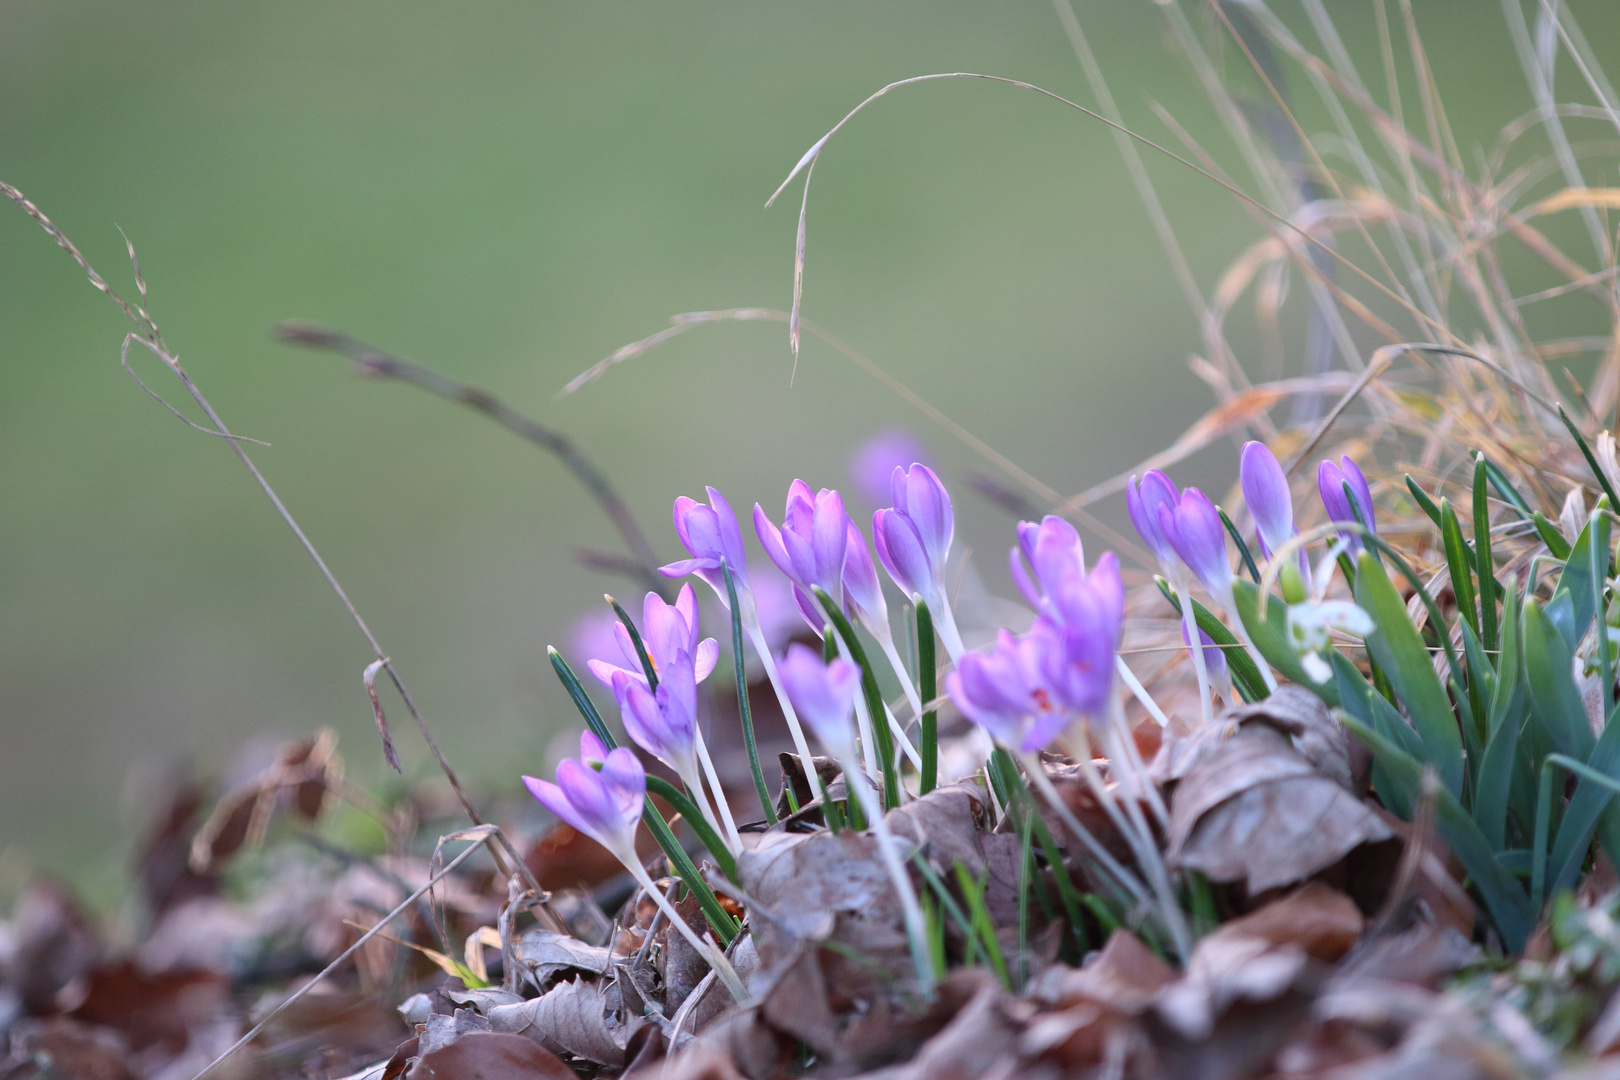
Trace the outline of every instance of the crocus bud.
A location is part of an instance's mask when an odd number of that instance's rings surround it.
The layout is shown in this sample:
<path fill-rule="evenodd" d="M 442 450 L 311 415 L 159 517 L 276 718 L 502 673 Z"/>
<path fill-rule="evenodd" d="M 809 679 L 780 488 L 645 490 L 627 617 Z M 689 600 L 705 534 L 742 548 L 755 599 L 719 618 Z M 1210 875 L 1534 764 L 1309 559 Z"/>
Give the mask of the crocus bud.
<path fill-rule="evenodd" d="M 841 657 L 825 663 L 820 652 L 801 643 L 793 643 L 779 667 L 786 693 L 800 719 L 814 731 L 819 741 L 840 760 L 854 758 L 855 752 L 852 719 L 856 695 L 860 688 L 861 674 L 857 666 Z"/>
<path fill-rule="evenodd" d="M 1187 488 L 1174 507 L 1161 506 L 1159 510 L 1160 526 L 1175 553 L 1213 595 L 1224 597 L 1231 589 L 1232 578 L 1223 523 L 1213 503 L 1197 488 Z"/>
<path fill-rule="evenodd" d="M 915 524 L 906 515 L 895 509 L 880 509 L 873 514 L 873 535 L 879 559 L 892 580 L 906 596 L 920 595 L 931 604 L 937 591 L 937 581 Z"/>
<path fill-rule="evenodd" d="M 882 639 L 890 633 L 886 604 L 870 551 L 863 535 L 851 519 L 848 523 L 842 582 L 846 599 L 864 625 L 877 637 Z"/>
<path fill-rule="evenodd" d="M 1140 485 L 1134 475 L 1127 485 L 1127 508 L 1133 524 L 1155 558 L 1167 575 L 1179 571 L 1176 553 L 1162 525 L 1160 510 L 1175 506 L 1180 497 L 1177 488 L 1162 471 L 1153 468 L 1142 477 Z"/>
<path fill-rule="evenodd" d="M 566 759 L 557 766 L 555 783 L 524 775 L 525 786 L 548 810 L 575 829 L 599 843 L 627 865 L 637 863 L 634 840 L 645 802 L 646 774 L 633 752 L 620 746 L 609 753 L 589 731 L 581 737 L 581 760 Z M 592 762 L 600 760 L 599 770 Z"/>
<path fill-rule="evenodd" d="M 1019 655 L 1018 640 L 1010 631 L 1001 630 L 992 649 L 964 653 L 957 667 L 946 676 L 945 689 L 952 700 L 967 717 L 1003 746 L 1021 747 L 1029 725 L 1030 714 L 1037 705 Z"/>
<path fill-rule="evenodd" d="M 1240 484 L 1248 510 L 1255 523 L 1261 551 L 1268 558 L 1296 534 L 1293 519 L 1290 489 L 1282 467 L 1272 452 L 1262 443 L 1251 441 L 1244 445 L 1240 459 Z"/>
<path fill-rule="evenodd" d="M 891 480 L 893 508 L 908 517 L 916 527 L 936 577 L 943 575 L 954 534 L 954 518 L 950 496 L 934 471 L 918 462 L 907 469 L 895 468 Z"/>
<path fill-rule="evenodd" d="M 1318 468 L 1319 492 L 1328 515 L 1334 521 L 1341 524 L 1357 524 L 1356 513 L 1346 496 L 1345 489 L 1347 484 L 1366 529 L 1376 531 L 1373 504 L 1369 486 L 1360 469 L 1350 457 L 1342 456 L 1338 464 L 1323 459 Z M 1353 550 L 1360 550 L 1363 545 L 1357 534 L 1345 533 Z"/>
<path fill-rule="evenodd" d="M 1083 545 L 1076 529 L 1066 520 L 1049 514 L 1039 525 L 1022 521 L 1018 527 L 1019 544 L 1011 552 L 1010 567 L 1014 579 L 1030 604 L 1040 610 L 1047 610 L 1067 579 L 1085 574 Z M 1033 580 L 1023 564 L 1026 558 L 1033 573 Z"/>
<path fill-rule="evenodd" d="M 795 480 L 790 487 L 783 523 L 780 529 L 771 522 L 761 506 L 755 505 L 754 516 L 757 535 L 768 556 L 795 585 L 795 599 L 812 628 L 820 631 L 825 622 L 809 596 L 814 587 L 821 587 L 839 604 L 843 603 L 842 581 L 848 541 L 848 517 L 838 492 L 826 489 L 813 493 L 802 480 Z"/>
<path fill-rule="evenodd" d="M 666 565 L 660 571 L 668 577 L 677 577 L 696 574 L 713 588 L 723 603 L 729 602 L 720 560 L 724 559 L 739 593 L 748 589 L 746 555 L 738 522 L 729 504 L 716 489 L 708 487 L 709 505 L 705 506 L 686 496 L 675 499 L 673 515 L 675 531 L 691 558 Z"/>

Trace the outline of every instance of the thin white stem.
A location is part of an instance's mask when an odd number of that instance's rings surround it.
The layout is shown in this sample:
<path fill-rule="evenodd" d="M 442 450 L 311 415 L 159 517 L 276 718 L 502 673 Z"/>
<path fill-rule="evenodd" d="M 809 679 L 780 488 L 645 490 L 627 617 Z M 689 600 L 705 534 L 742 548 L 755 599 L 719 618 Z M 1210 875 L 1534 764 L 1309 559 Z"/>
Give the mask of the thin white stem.
<path fill-rule="evenodd" d="M 958 663 L 966 650 L 963 644 L 951 605 L 944 593 L 941 589 L 935 600 L 938 606 L 935 628 L 953 664 Z M 931 613 L 934 613 L 932 605 L 930 605 Z"/>
<path fill-rule="evenodd" d="M 651 897 L 667 919 L 707 961 L 714 972 L 739 1004 L 746 1003 L 750 995 L 737 973 L 716 943 L 698 935 L 657 887 L 640 863 L 632 859 L 622 861 L 644 891 Z"/>
<path fill-rule="evenodd" d="M 884 811 L 875 790 L 864 775 L 849 770 L 854 756 L 846 754 L 844 762 L 846 781 L 855 793 L 877 842 L 881 858 L 895 888 L 901 907 L 917 979 L 923 994 L 930 994 L 934 986 L 935 977 L 924 917 L 918 898 L 900 855 L 896 838 L 888 828 Z"/>
<path fill-rule="evenodd" d="M 1266 684 L 1269 691 L 1276 691 L 1277 683 L 1268 663 L 1252 640 L 1238 610 L 1231 590 L 1229 588 L 1221 598 L 1222 606 L 1228 616 L 1235 633 L 1253 660 Z"/>
<path fill-rule="evenodd" d="M 715 805 L 718 809 L 725 826 L 725 834 L 733 853 L 740 852 L 742 847 L 740 836 L 716 769 L 706 745 L 702 732 L 697 730 L 695 744 L 698 756 L 709 784 Z"/>
<path fill-rule="evenodd" d="M 808 775 L 816 776 L 811 753 L 804 733 L 783 686 L 773 657 L 756 615 L 744 610 L 744 627 L 763 665 L 786 721 L 796 750 Z"/>
<path fill-rule="evenodd" d="M 1134 696 L 1161 727 L 1168 727 L 1169 719 L 1130 668 L 1124 659 L 1116 654 L 1116 668 L 1121 678 Z"/>
<path fill-rule="evenodd" d="M 885 635 L 877 639 L 879 644 L 895 673 L 915 717 L 920 717 L 923 711 L 921 699 L 909 672 L 899 653 L 891 635 Z"/>
<path fill-rule="evenodd" d="M 866 704 L 864 693 L 857 695 L 855 699 L 855 711 L 860 739 L 863 759 L 868 775 L 879 775 L 879 768 L 873 732 L 872 719 Z M 840 656 L 852 664 L 856 663 L 842 637 L 834 632 L 833 636 Z"/>
<path fill-rule="evenodd" d="M 1122 799 L 1125 815 L 1130 821 L 1128 828 L 1120 818 L 1116 801 L 1098 772 L 1088 752 L 1081 755 L 1079 762 L 1082 774 L 1135 853 L 1138 864 L 1148 873 L 1156 898 L 1160 918 L 1178 954 L 1184 959 L 1191 954 L 1192 939 L 1177 897 L 1169 879 L 1168 870 L 1151 831 L 1142 815 L 1138 801 L 1134 798 Z"/>
<path fill-rule="evenodd" d="M 885 713 L 888 726 L 900 749 L 916 769 L 921 770 L 921 759 L 920 755 L 906 735 L 902 726 L 895 717 L 892 711 L 885 704 Z"/>
<path fill-rule="evenodd" d="M 678 776 L 704 820 L 717 835 L 726 836 L 729 846 L 729 838 L 715 814 L 703 785 L 699 769 L 695 760 L 690 760 L 675 768 Z"/>
<path fill-rule="evenodd" d="M 1137 877 L 1120 864 L 1078 819 L 1064 802 L 1035 755 L 1026 753 L 1020 755 L 1027 777 L 1070 832 L 1078 837 L 1091 855 L 1133 899 L 1140 903 L 1148 902 L 1148 890 Z"/>
<path fill-rule="evenodd" d="M 1123 776 L 1129 775 L 1132 784 L 1147 802 L 1160 828 L 1167 832 L 1169 828 L 1168 810 L 1158 790 L 1149 777 L 1147 768 L 1133 735 L 1127 726 L 1121 704 L 1115 699 L 1113 713 L 1101 739 L 1104 751 Z"/>
<path fill-rule="evenodd" d="M 1176 584 L 1181 604 L 1184 630 L 1187 638 L 1199 686 L 1202 718 L 1204 724 L 1211 724 L 1213 717 L 1212 696 L 1208 672 L 1202 648 L 1201 633 L 1196 624 L 1190 587 L 1184 576 Z"/>

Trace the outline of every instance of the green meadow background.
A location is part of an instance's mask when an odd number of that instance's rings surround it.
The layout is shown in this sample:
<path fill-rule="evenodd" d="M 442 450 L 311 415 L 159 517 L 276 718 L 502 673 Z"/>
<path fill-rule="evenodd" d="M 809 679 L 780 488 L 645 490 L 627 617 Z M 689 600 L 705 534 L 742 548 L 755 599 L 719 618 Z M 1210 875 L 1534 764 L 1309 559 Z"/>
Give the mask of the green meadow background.
<path fill-rule="evenodd" d="M 480 790 L 511 793 L 557 732 L 576 724 L 543 658 L 607 589 L 634 590 L 573 563 L 576 547 L 617 545 L 600 511 L 554 461 L 477 417 L 407 387 L 353 379 L 344 361 L 275 344 L 270 328 L 289 317 L 322 322 L 481 386 L 570 435 L 613 478 L 665 557 L 677 556 L 668 506 L 707 483 L 778 512 L 789 480 L 842 486 L 850 447 L 884 426 L 906 425 L 927 443 L 956 494 L 962 537 L 999 588 L 1011 521 L 964 484 L 985 463 L 833 351 L 808 339 L 794 379 L 783 325 L 728 325 L 695 330 L 564 400 L 553 396 L 577 372 L 687 310 L 790 304 L 797 186 L 771 211 L 761 205 L 800 155 L 848 109 L 887 81 L 935 71 L 977 71 L 1020 78 L 1092 103 L 1052 7 L 1038 2 L 426 3 L 413 0 L 0 0 L 0 176 L 35 199 L 120 289 L 134 294 L 119 228 L 137 245 L 155 316 L 184 363 L 236 431 L 273 444 L 251 450 L 390 650 L 454 763 Z M 96 886 L 116 881 L 153 771 L 179 759 L 218 771 L 246 740 L 335 727 L 357 778 L 383 774 L 359 673 L 371 657 L 347 616 L 227 448 L 173 420 L 119 369 L 120 314 L 20 211 L 0 208 L 0 885 L 38 866 Z M 1157 450 L 1209 404 L 1187 364 L 1197 332 L 1107 130 L 1056 103 L 1006 87 L 960 80 L 897 91 L 842 132 L 815 171 L 804 311 L 1058 491 L 1079 491 Z M 1147 0 L 1076 4 L 1128 121 L 1155 139 L 1174 140 L 1152 108 L 1160 104 L 1236 167 L 1205 103 Z M 1494 2 L 1420 0 L 1418 11 L 1460 143 L 1481 145 L 1530 105 Z M 1153 159 L 1149 166 L 1205 290 L 1257 231 L 1228 195 L 1176 165 Z M 1350 47 L 1381 86 L 1371 4 L 1333 4 Z M 1601 52 L 1620 32 L 1614 7 L 1598 0 L 1574 6 Z M 1224 445 L 1177 476 L 1219 484 L 1234 455 Z M 401 709 L 394 721 L 409 772 L 431 769 Z M 136 359 L 144 378 L 179 397 L 150 359 Z M 1259 339 L 1237 320 L 1236 346 L 1257 355 Z"/>

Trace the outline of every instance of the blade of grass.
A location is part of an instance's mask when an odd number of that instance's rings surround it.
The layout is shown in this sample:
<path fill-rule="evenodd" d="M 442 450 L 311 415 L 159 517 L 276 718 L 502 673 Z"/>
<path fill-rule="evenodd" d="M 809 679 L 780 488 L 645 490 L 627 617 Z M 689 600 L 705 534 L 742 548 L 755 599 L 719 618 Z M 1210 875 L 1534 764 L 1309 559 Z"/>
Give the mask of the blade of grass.
<path fill-rule="evenodd" d="M 1484 649 L 1493 652 L 1499 647 L 1499 632 L 1496 604 L 1500 592 L 1495 577 L 1490 530 L 1489 508 L 1485 492 L 1489 468 L 1482 454 L 1477 457 L 1473 486 L 1473 521 L 1475 534 L 1474 561 L 1479 583 L 1478 590 L 1480 609 L 1480 631 Z"/>
<path fill-rule="evenodd" d="M 916 617 L 917 677 L 920 698 L 924 703 L 932 702 L 938 694 L 934 628 L 930 610 L 921 597 L 913 597 Z M 921 765 L 919 783 L 919 795 L 926 795 L 936 787 L 938 760 L 938 729 L 937 710 L 930 709 L 922 714 L 920 721 L 920 747 Z"/>
<path fill-rule="evenodd" d="M 731 623 L 731 633 L 733 648 L 734 673 L 740 720 L 751 772 L 764 817 L 768 825 L 777 825 L 778 819 L 763 773 L 759 757 L 747 686 L 740 608 L 733 578 L 726 560 L 722 557 L 721 570 L 726 587 Z"/>

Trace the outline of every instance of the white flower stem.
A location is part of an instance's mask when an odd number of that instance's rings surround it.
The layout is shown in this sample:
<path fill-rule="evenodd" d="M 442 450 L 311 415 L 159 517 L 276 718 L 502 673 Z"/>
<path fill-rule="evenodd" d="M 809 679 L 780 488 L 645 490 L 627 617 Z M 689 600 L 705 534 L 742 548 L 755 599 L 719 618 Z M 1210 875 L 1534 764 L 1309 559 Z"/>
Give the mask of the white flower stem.
<path fill-rule="evenodd" d="M 864 775 L 849 767 L 855 763 L 853 753 L 843 755 L 846 782 L 855 793 L 877 842 L 881 858 L 894 886 L 900 903 L 917 980 L 924 995 L 931 994 L 935 983 L 932 955 L 928 943 L 926 924 L 917 895 L 900 855 L 896 838 L 888 828 L 884 811 L 875 790 Z"/>
<path fill-rule="evenodd" d="M 1143 706 L 1161 727 L 1168 727 L 1169 719 L 1130 668 L 1124 659 L 1116 654 L 1116 670 L 1133 695 Z"/>
<path fill-rule="evenodd" d="M 1091 855 L 1136 902 L 1147 902 L 1148 891 L 1138 878 L 1119 863 L 1078 819 L 1055 789 L 1036 755 L 1022 752 L 1019 756 L 1029 780 L 1070 832 L 1078 837 Z"/>
<path fill-rule="evenodd" d="M 877 639 L 880 646 L 896 675 L 914 717 L 920 718 L 923 708 L 917 689 L 903 660 L 900 656 L 891 634 L 887 634 Z"/>
<path fill-rule="evenodd" d="M 741 840 L 718 774 L 708 750 L 701 729 L 695 732 L 695 746 L 715 802 L 725 826 L 724 834 L 734 854 L 741 851 Z"/>
<path fill-rule="evenodd" d="M 785 719 L 796 750 L 808 776 L 814 778 L 818 777 L 805 735 L 781 682 L 778 670 L 756 615 L 745 609 L 744 627 L 763 665 Z"/>
<path fill-rule="evenodd" d="M 1176 590 L 1179 596 L 1182 610 L 1183 624 L 1199 686 L 1202 720 L 1206 725 L 1212 722 L 1213 715 L 1211 686 L 1202 647 L 1201 632 L 1196 624 L 1190 586 L 1184 575 L 1176 584 Z"/>
<path fill-rule="evenodd" d="M 1147 803 L 1161 829 L 1168 833 L 1169 825 L 1168 809 L 1158 790 L 1149 777 L 1147 767 L 1125 718 L 1123 709 L 1117 699 L 1112 704 L 1113 713 L 1101 739 L 1104 751 L 1121 777 L 1129 776 L 1133 789 L 1139 792 Z"/>
<path fill-rule="evenodd" d="M 622 860 L 644 891 L 651 897 L 667 919 L 706 960 L 719 979 L 728 989 L 737 1003 L 747 1003 L 750 995 L 737 973 L 714 941 L 699 936 L 681 916 L 670 901 L 657 887 L 640 863 L 633 860 Z"/>
<path fill-rule="evenodd" d="M 962 641 L 952 608 L 942 589 L 930 604 L 930 613 L 935 615 L 935 629 L 953 663 L 958 663 L 966 650 Z"/>

